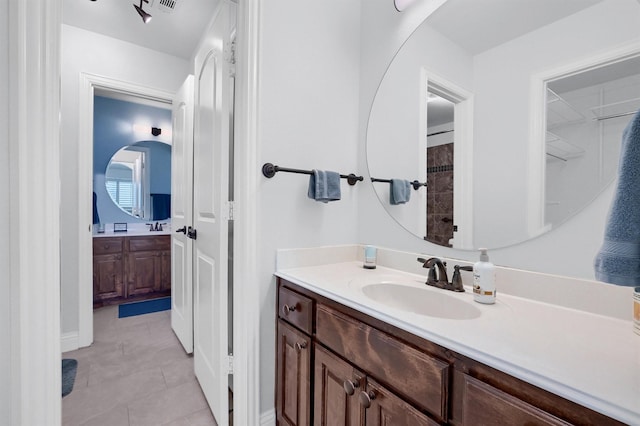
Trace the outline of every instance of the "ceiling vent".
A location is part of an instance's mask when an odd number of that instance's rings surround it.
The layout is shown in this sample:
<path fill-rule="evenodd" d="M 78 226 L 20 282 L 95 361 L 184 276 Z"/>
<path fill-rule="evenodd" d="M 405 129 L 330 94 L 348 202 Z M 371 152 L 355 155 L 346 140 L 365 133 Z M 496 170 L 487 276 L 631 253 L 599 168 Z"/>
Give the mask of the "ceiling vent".
<path fill-rule="evenodd" d="M 167 13 L 171 13 L 175 11 L 179 6 L 181 1 L 177 0 L 156 0 L 156 5 L 157 9 L 163 12 Z"/>

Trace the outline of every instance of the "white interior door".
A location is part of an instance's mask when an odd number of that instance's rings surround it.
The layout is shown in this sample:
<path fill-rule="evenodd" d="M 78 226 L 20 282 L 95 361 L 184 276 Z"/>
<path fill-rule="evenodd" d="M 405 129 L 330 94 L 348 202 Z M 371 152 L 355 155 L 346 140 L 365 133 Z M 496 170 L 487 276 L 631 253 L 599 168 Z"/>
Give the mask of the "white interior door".
<path fill-rule="evenodd" d="M 192 224 L 193 214 L 193 122 L 194 96 L 194 76 L 189 75 L 174 98 L 172 116 L 173 123 L 172 162 L 172 170 L 171 213 L 173 233 L 171 239 L 172 269 L 171 304 L 171 324 L 174 331 L 187 353 L 193 353 L 193 292 L 192 275 L 193 243 L 186 235 L 186 228 Z"/>
<path fill-rule="evenodd" d="M 194 366 L 196 375 L 218 425 L 228 426 L 228 376 L 229 372 L 228 337 L 228 207 L 230 115 L 229 60 L 227 53 L 230 46 L 229 4 L 223 0 L 214 17 L 203 44 L 197 52 L 195 60 L 196 89 L 195 102 L 194 153 L 194 227 L 197 232 L 194 248 Z"/>

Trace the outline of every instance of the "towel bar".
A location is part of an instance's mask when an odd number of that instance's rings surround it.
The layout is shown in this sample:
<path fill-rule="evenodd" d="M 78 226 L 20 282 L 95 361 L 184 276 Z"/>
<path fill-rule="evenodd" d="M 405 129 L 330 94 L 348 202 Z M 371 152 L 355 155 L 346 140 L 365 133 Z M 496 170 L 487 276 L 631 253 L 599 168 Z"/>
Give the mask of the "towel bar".
<path fill-rule="evenodd" d="M 427 183 L 425 182 L 420 182 L 416 180 L 413 181 L 409 183 L 413 186 L 414 190 L 418 190 L 421 187 L 427 187 Z M 373 182 L 380 182 L 389 183 L 392 181 L 389 179 L 381 179 L 372 177 L 371 180 Z"/>
<path fill-rule="evenodd" d="M 265 177 L 270 178 L 274 177 L 277 172 L 285 172 L 290 173 L 305 174 L 309 175 L 313 174 L 313 170 L 307 170 L 288 168 L 277 166 L 271 163 L 265 163 L 262 167 L 262 172 Z M 347 179 L 348 184 L 353 186 L 359 181 L 363 181 L 364 178 L 361 176 L 357 176 L 352 173 L 348 175 L 339 174 L 342 179 Z"/>

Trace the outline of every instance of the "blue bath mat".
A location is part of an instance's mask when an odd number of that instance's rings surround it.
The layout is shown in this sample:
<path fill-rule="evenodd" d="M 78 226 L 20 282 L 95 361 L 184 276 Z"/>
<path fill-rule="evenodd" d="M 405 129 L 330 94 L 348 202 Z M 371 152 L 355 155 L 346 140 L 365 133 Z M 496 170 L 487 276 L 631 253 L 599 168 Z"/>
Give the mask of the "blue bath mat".
<path fill-rule="evenodd" d="M 118 317 L 121 318 L 168 310 L 171 309 L 171 297 L 166 297 L 155 299 L 142 301 L 123 304 L 119 305 L 119 313 Z"/>
<path fill-rule="evenodd" d="M 67 395 L 72 392 L 78 365 L 77 360 L 73 359 L 62 359 L 62 397 L 68 396 Z"/>

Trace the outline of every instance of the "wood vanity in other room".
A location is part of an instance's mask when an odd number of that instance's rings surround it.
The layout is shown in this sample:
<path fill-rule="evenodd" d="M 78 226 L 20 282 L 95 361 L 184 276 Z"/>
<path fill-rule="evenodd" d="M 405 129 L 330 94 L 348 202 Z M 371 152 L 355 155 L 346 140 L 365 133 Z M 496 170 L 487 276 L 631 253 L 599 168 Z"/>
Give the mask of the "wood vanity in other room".
<path fill-rule="evenodd" d="M 618 425 L 622 423 L 422 338 L 278 277 L 277 321 L 276 412 L 278 425 L 420 425 L 567 425 L 571 424 Z"/>
<path fill-rule="evenodd" d="M 93 297 L 94 307 L 155 298 L 171 295 L 171 266 L 170 235 L 145 235 L 143 236 L 119 236 L 93 237 Z"/>

